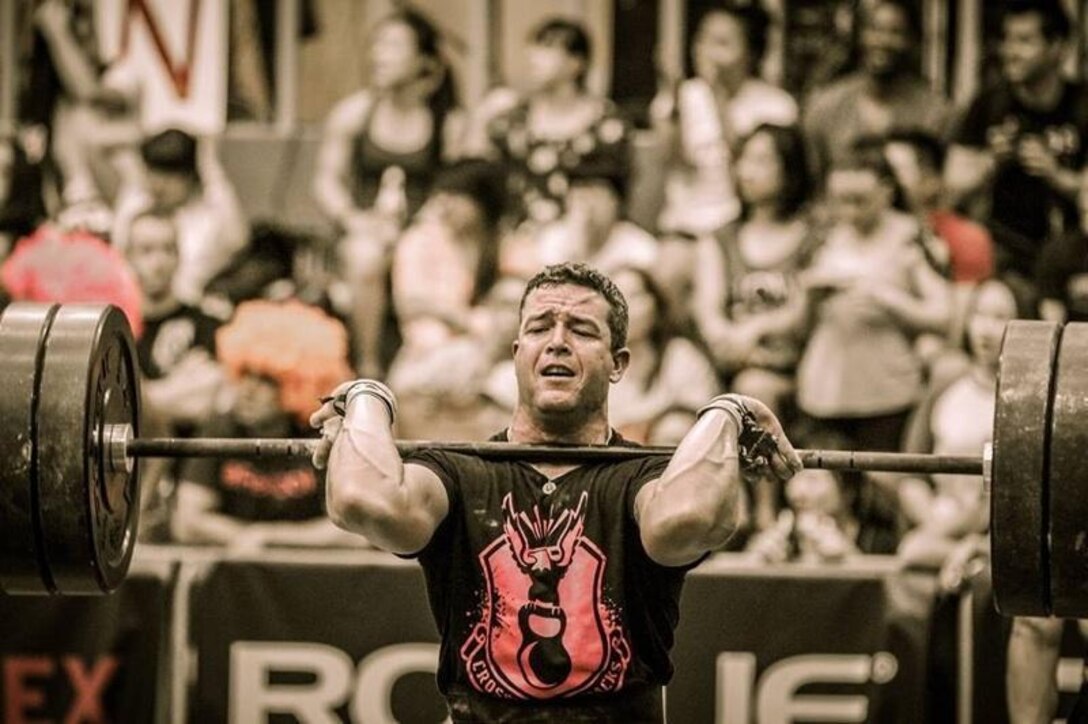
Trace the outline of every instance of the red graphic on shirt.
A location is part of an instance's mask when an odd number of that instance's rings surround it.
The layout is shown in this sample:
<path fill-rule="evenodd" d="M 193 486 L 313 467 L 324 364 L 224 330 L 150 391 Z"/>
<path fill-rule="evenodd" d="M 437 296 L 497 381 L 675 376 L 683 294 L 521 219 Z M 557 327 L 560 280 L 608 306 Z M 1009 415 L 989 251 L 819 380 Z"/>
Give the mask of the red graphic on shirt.
<path fill-rule="evenodd" d="M 623 685 L 632 652 L 615 607 L 610 607 L 602 594 L 607 559 L 598 547 L 583 535 L 587 494 L 583 492 L 575 509 L 565 509 L 546 517 L 536 505 L 528 513 L 515 510 L 511 493 L 503 499 L 504 532 L 478 556 L 487 582 L 482 614 L 460 651 L 471 683 L 478 690 L 495 697 L 514 699 L 543 699 L 615 691 Z"/>

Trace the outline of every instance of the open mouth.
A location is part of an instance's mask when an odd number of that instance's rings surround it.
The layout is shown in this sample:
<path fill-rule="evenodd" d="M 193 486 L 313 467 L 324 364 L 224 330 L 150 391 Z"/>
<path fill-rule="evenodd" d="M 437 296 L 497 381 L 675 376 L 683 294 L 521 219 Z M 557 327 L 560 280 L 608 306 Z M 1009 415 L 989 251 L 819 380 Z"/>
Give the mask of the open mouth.
<path fill-rule="evenodd" d="M 541 377 L 556 378 L 572 378 L 576 376 L 574 371 L 566 366 L 555 364 L 545 366 L 540 373 Z"/>

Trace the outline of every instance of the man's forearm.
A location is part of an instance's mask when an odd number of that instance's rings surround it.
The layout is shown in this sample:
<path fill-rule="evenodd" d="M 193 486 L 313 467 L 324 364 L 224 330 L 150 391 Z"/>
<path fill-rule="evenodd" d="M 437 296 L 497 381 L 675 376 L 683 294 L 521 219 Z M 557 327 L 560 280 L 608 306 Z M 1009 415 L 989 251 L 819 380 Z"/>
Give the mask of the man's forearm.
<path fill-rule="evenodd" d="M 735 530 L 737 517 L 740 475 L 737 441 L 738 430 L 736 421 L 728 412 L 713 409 L 703 414 L 677 447 L 668 466 L 640 511 L 640 525 L 647 545 L 667 553 L 663 558 L 692 559 L 701 553 L 723 544 Z"/>
<path fill-rule="evenodd" d="M 395 519 L 399 513 L 410 505 L 407 489 L 404 485 L 404 467 L 394 439 L 384 404 L 380 399 L 369 395 L 359 395 L 347 410 L 342 429 L 330 457 L 327 479 L 327 500 L 330 517 L 337 525 L 352 532 L 371 535 L 373 526 L 380 525 L 382 520 Z"/>

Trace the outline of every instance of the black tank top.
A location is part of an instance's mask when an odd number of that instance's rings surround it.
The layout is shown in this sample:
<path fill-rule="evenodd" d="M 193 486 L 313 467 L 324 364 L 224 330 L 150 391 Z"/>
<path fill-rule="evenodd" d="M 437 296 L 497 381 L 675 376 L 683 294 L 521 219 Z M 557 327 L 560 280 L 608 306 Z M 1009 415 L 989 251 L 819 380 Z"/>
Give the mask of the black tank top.
<path fill-rule="evenodd" d="M 399 166 L 405 175 L 406 210 L 409 218 L 413 216 L 426 199 L 441 161 L 441 123 L 436 117 L 430 139 L 418 150 L 405 153 L 394 152 L 377 145 L 371 137 L 371 123 L 376 105 L 379 101 L 375 100 L 370 104 L 361 130 L 353 140 L 351 168 L 353 172 L 352 190 L 354 203 L 360 208 L 369 208 L 373 206 L 378 194 L 383 173 L 388 167 Z"/>

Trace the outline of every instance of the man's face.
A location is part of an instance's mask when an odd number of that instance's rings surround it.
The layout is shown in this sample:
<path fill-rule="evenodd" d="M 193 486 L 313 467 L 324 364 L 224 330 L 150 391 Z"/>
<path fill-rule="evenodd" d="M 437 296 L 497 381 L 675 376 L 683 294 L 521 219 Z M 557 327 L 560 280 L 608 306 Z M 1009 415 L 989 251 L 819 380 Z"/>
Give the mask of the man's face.
<path fill-rule="evenodd" d="M 156 299 L 163 297 L 170 291 L 178 265 L 178 253 L 175 227 L 168 220 L 149 217 L 141 217 L 136 219 L 131 228 L 127 256 L 129 262 L 146 297 Z"/>
<path fill-rule="evenodd" d="M 570 284 L 542 286 L 531 292 L 525 302 L 514 347 L 514 356 L 519 392 L 519 403 L 535 415 L 577 414 L 604 411 L 610 384 L 619 381 L 627 365 L 628 355 L 626 348 L 613 354 L 611 347 L 611 335 L 608 325 L 609 304 L 603 296 L 592 289 Z"/>
<path fill-rule="evenodd" d="M 1049 41 L 1043 33 L 1042 20 L 1035 12 L 1008 16 L 1004 20 L 1002 41 L 1000 51 L 1006 78 L 1011 84 L 1025 84 L 1059 71 L 1062 53 L 1062 43 Z"/>
<path fill-rule="evenodd" d="M 908 19 L 899 7 L 885 3 L 876 6 L 866 15 L 860 36 L 863 68 L 874 76 L 889 76 L 899 71 L 903 66 L 914 41 Z"/>

